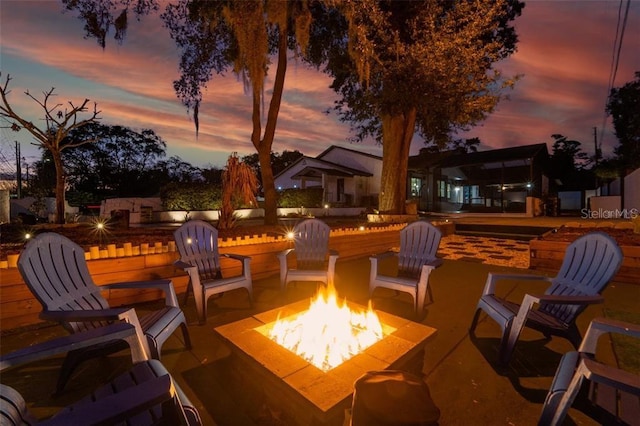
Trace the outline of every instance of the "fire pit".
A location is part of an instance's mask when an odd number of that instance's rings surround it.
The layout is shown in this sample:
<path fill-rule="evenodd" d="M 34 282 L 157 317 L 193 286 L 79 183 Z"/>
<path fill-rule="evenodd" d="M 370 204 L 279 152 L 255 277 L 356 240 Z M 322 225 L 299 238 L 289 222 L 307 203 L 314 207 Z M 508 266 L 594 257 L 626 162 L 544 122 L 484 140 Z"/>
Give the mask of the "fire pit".
<path fill-rule="evenodd" d="M 377 341 L 338 365 L 318 367 L 268 337 L 270 331 L 279 318 L 290 319 L 307 312 L 311 306 L 309 300 L 303 300 L 235 322 L 215 328 L 215 332 L 227 342 L 231 351 L 230 362 L 231 374 L 238 389 L 243 389 L 244 395 L 252 395 L 253 403 L 266 407 L 286 425 L 342 425 L 344 418 L 344 409 L 350 408 L 354 381 L 368 371 L 390 369 L 400 369 L 421 375 L 423 363 L 425 342 L 435 334 L 436 329 L 383 312 L 377 312 L 381 325 L 383 337 Z M 343 302 L 353 311 L 367 311 L 364 307 L 353 303 Z"/>

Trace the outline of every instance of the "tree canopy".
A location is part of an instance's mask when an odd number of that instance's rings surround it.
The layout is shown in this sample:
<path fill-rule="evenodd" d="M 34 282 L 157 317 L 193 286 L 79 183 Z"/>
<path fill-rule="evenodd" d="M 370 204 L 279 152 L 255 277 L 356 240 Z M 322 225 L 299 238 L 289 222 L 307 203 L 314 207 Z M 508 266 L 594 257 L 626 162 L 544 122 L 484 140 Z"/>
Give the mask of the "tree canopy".
<path fill-rule="evenodd" d="M 606 108 L 606 112 L 612 117 L 615 133 L 619 141 L 619 144 L 614 151 L 621 166 L 627 169 L 634 169 L 640 166 L 640 71 L 635 73 L 635 79 L 618 88 L 612 88 Z"/>
<path fill-rule="evenodd" d="M 64 154 L 64 160 L 70 186 L 73 190 L 93 194 L 99 199 L 106 197 L 151 196 L 157 195 L 164 184 L 173 181 L 190 182 L 201 179 L 198 169 L 176 157 L 172 157 L 166 160 L 166 142 L 153 131 L 149 129 L 137 131 L 121 126 L 110 126 L 97 123 L 93 123 L 68 133 L 68 141 L 90 139 L 96 141 L 91 144 L 86 144 L 67 150 Z"/>
<path fill-rule="evenodd" d="M 427 0 L 421 1 L 374 1 L 344 2 L 336 0 L 329 2 L 342 12 L 347 22 L 348 57 L 334 52 L 326 54 L 326 70 L 335 78 L 332 87 L 342 96 L 335 106 L 343 120 L 351 122 L 357 141 L 371 135 L 383 144 L 383 165 L 380 204 L 381 211 L 402 212 L 405 203 L 407 166 L 410 146 L 416 132 L 427 141 L 443 145 L 456 130 L 465 129 L 485 118 L 503 97 L 502 90 L 513 86 L 517 77 L 505 77 L 493 65 L 515 51 L 517 40 L 515 29 L 508 24 L 521 13 L 524 4 L 516 0 L 501 0 L 488 2 Z"/>

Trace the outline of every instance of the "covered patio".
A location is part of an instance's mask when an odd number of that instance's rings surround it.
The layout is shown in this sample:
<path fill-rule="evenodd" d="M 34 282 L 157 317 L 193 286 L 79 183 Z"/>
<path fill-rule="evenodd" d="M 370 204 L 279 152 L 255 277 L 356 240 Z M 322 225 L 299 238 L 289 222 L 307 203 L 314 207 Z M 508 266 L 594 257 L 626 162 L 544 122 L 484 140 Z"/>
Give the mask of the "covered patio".
<path fill-rule="evenodd" d="M 534 424 L 540 415 L 543 402 L 562 354 L 573 349 L 568 341 L 556 337 L 548 341 L 538 332 L 525 330 L 510 366 L 502 369 L 496 365 L 500 330 L 494 322 L 482 319 L 474 336 L 467 331 L 488 272 L 535 273 L 527 270 L 479 263 L 467 260 L 448 260 L 430 276 L 434 301 L 427 306 L 420 323 L 436 329 L 438 333 L 426 343 L 422 370 L 434 402 L 441 412 L 441 425 Z M 289 287 L 284 295 L 280 293 L 278 275 L 254 281 L 254 304 L 250 310 L 243 292 L 231 292 L 211 301 L 207 323 L 199 326 L 192 298 L 183 307 L 189 323 L 193 349 L 186 350 L 179 334 L 174 334 L 163 347 L 162 362 L 197 408 L 205 425 L 280 425 L 279 414 L 254 395 L 239 386 L 230 376 L 229 362 L 230 348 L 213 332 L 215 328 L 291 303 L 308 299 L 316 293 L 314 283 L 302 283 Z M 123 352 L 106 358 L 89 360 L 77 371 L 60 397 L 52 397 L 62 358 L 54 358 L 3 372 L 3 383 L 20 390 L 38 418 L 46 417 L 87 394 L 90 390 L 127 370 L 131 362 L 129 354 Z M 590 306 L 579 319 L 580 330 L 584 333 L 590 320 L 599 316 L 615 317 L 619 313 L 640 315 L 639 295 L 637 285 L 613 282 L 604 290 L 605 304 Z M 353 303 L 366 304 L 368 299 L 369 259 L 364 257 L 338 262 L 336 268 L 336 287 L 340 296 Z M 60 326 L 46 324 L 2 334 L 2 353 L 67 334 Z M 409 296 L 378 290 L 373 300 L 374 308 L 408 319 L 414 319 Z M 588 408 L 577 403 L 568 415 L 572 424 L 599 424 L 587 415 Z M 508 284 L 503 290 L 516 300 L 523 296 L 524 288 Z M 603 357 L 616 363 L 615 347 L 605 343 Z M 153 308 L 152 303 L 136 307 L 141 310 Z M 532 287 L 534 292 L 545 289 Z"/>

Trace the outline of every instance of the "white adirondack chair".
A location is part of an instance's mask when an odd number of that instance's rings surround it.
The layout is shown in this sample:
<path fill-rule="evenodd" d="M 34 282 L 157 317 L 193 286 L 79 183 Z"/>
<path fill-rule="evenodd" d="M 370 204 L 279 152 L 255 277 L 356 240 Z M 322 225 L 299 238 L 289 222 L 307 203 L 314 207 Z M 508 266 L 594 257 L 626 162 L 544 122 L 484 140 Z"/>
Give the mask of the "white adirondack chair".
<path fill-rule="evenodd" d="M 143 281 L 108 284 L 97 286 L 89 273 L 84 250 L 71 240 L 57 233 L 47 232 L 38 235 L 27 243 L 18 260 L 18 268 L 26 284 L 42 306 L 41 319 L 58 322 L 68 331 L 73 333 L 103 326 L 116 321 L 124 321 L 134 325 L 147 353 L 151 358 L 160 359 L 162 345 L 177 328 L 181 328 L 186 348 L 192 347 L 185 317 L 178 304 L 171 280 Z M 123 307 L 111 308 L 101 292 L 114 289 L 161 289 L 165 296 L 165 307 L 139 318 L 134 308 Z M 89 358 L 115 352 L 122 349 L 122 341 L 110 342 L 106 341 L 101 344 L 69 352 L 63 365 L 58 385 L 58 393 L 63 389 L 67 381 L 78 364 Z"/>
<path fill-rule="evenodd" d="M 198 426 L 202 423 L 198 411 L 175 382 L 160 361 L 147 359 L 143 344 L 139 341 L 134 325 L 122 323 L 116 323 L 107 326 L 96 328 L 40 343 L 0 356 L 0 371 L 5 371 L 9 369 L 68 352 L 90 347 L 100 342 L 119 340 L 126 341 L 131 347 L 133 366 L 130 370 L 78 401 L 63 408 L 52 417 L 44 420 L 39 420 L 28 410 L 26 402 L 18 390 L 0 383 L 0 425 L 34 425 L 47 426 L 131 424 L 140 425 L 156 425 L 161 424 Z"/>
<path fill-rule="evenodd" d="M 423 311 L 427 292 L 431 301 L 433 299 L 431 290 L 428 284 L 429 277 L 433 270 L 444 262 L 436 256 L 442 234 L 438 228 L 425 221 L 414 221 L 400 231 L 400 248 L 398 252 L 389 251 L 370 257 L 371 267 L 370 271 L 369 292 L 371 299 L 376 288 L 381 287 L 407 293 L 413 298 L 414 309 L 417 316 Z M 393 275 L 384 275 L 379 270 L 379 262 L 391 256 L 397 257 L 397 273 Z"/>
<path fill-rule="evenodd" d="M 594 412 L 600 413 L 599 424 L 637 424 L 640 418 L 640 376 L 616 366 L 599 362 L 596 356 L 598 340 L 602 335 L 610 333 L 640 339 L 640 325 L 603 318 L 596 318 L 591 323 L 577 351 L 567 352 L 561 360 L 546 398 L 538 425 L 543 426 L 558 426 L 564 424 L 564 419 L 584 383 L 588 382 L 590 387 L 588 397 L 593 406 L 599 409 Z"/>
<path fill-rule="evenodd" d="M 602 232 L 592 232 L 577 239 L 567 247 L 560 270 L 556 276 L 552 278 L 541 276 L 518 274 L 489 274 L 482 295 L 479 299 L 470 329 L 472 333 L 475 329 L 482 310 L 500 325 L 502 332 L 500 347 L 500 363 L 504 365 L 509 363 L 522 329 L 526 326 L 540 331 L 546 336 L 554 335 L 566 338 L 577 348 L 581 341 L 581 335 L 576 325 L 576 319 L 590 304 L 601 303 L 605 300 L 600 294 L 619 269 L 623 259 L 621 250 L 613 238 Z M 547 281 L 550 285 L 542 295 L 526 294 L 520 305 L 495 295 L 496 285 L 500 280 Z"/>
<path fill-rule="evenodd" d="M 190 220 L 181 225 L 174 233 L 174 238 L 181 258 L 173 264 L 187 272 L 190 279 L 186 296 L 193 290 L 200 325 L 206 323 L 208 299 L 214 295 L 237 289 L 244 289 L 248 292 L 250 304 L 252 303 L 253 293 L 250 263 L 251 257 L 234 254 L 220 254 L 218 247 L 218 233 L 217 229 L 205 221 L 197 220 Z M 223 277 L 221 270 L 221 256 L 241 263 L 242 269 L 240 275 L 235 276 Z"/>
<path fill-rule="evenodd" d="M 281 290 L 284 291 L 290 282 L 302 281 L 321 282 L 328 285 L 333 284 L 335 275 L 335 264 L 339 256 L 338 252 L 329 248 L 330 227 L 324 222 L 318 219 L 306 219 L 295 225 L 293 232 L 294 247 L 283 251 L 279 253 Z M 288 268 L 288 256 L 295 254 L 295 268 Z"/>

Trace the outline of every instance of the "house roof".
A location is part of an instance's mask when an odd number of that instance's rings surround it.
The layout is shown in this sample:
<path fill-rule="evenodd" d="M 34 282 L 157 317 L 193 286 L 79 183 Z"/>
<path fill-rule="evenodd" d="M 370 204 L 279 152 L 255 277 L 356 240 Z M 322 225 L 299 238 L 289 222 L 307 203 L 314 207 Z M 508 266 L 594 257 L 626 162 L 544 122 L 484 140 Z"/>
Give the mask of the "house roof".
<path fill-rule="evenodd" d="M 325 156 L 331 151 L 337 149 L 343 150 L 351 153 L 378 159 L 382 157 L 333 145 L 315 157 L 303 156 L 291 164 L 274 177 L 277 178 L 288 170 L 302 162 L 307 161 L 312 164 L 305 167 L 290 177 L 297 179 L 302 177 L 311 178 L 318 178 L 323 174 L 327 175 L 347 177 L 360 176 L 365 176 L 370 177 L 374 175 L 367 171 L 352 168 L 328 161 L 322 159 L 321 157 Z"/>
<path fill-rule="evenodd" d="M 513 147 L 491 150 L 475 152 L 450 156 L 444 159 L 440 162 L 439 166 L 443 168 L 448 167 L 454 167 L 466 165 L 472 165 L 496 163 L 506 163 L 521 160 L 531 159 L 541 153 L 548 154 L 546 143 L 535 144 Z"/>
<path fill-rule="evenodd" d="M 316 158 L 312 159 L 314 164 L 307 166 L 292 176 L 292 178 L 311 177 L 320 177 L 324 174 L 327 175 L 344 177 L 363 176 L 373 176 L 373 174 L 369 172 L 348 167 L 337 164 Z"/>
<path fill-rule="evenodd" d="M 548 152 L 546 143 L 535 144 L 483 151 L 460 154 L 451 152 L 427 153 L 420 153 L 419 155 L 410 157 L 409 162 L 409 168 L 414 169 L 437 167 L 444 168 L 479 165 L 486 165 L 500 163 L 507 165 L 515 165 L 520 161 L 525 161 L 542 154 L 547 157 Z"/>
<path fill-rule="evenodd" d="M 377 159 L 382 159 L 382 157 L 372 154 L 340 146 L 334 145 L 332 145 L 324 151 L 319 154 L 314 158 L 320 159 L 325 156 L 330 152 L 334 150 L 342 150 L 355 154 L 369 157 Z"/>

